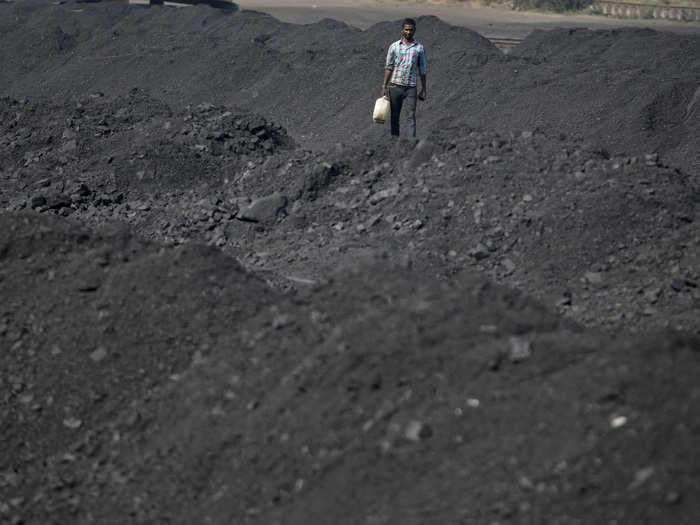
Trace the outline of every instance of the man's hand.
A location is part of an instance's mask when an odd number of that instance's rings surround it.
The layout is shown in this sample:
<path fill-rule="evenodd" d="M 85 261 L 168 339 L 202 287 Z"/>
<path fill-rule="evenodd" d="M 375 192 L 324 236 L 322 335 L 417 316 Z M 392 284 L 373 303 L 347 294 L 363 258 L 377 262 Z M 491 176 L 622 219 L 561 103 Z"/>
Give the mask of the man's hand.
<path fill-rule="evenodd" d="M 383 84 L 382 85 L 382 96 L 390 97 L 389 96 L 389 91 L 387 85 Z"/>
<path fill-rule="evenodd" d="M 427 95 L 426 90 L 423 86 L 418 94 L 418 98 L 423 101 L 425 100 Z"/>

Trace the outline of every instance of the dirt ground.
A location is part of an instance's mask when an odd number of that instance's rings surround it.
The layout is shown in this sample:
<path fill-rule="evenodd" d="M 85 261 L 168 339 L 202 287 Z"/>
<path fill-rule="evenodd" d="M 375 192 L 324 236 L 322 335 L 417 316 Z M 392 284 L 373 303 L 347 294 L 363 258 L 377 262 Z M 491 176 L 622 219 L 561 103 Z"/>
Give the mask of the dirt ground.
<path fill-rule="evenodd" d="M 700 522 L 700 409 L 700 146 L 700 35 L 645 27 L 528 27 L 526 40 L 506 56 L 474 28 L 422 11 L 417 34 L 429 54 L 429 96 L 418 108 L 418 138 L 391 139 L 387 127 L 370 122 L 386 50 L 405 11 L 371 25 L 325 18 L 298 26 L 249 9 L 138 7 L 106 2 L 0 2 L 0 434 L 0 523 L 22 524 L 512 524 L 695 524 Z"/>

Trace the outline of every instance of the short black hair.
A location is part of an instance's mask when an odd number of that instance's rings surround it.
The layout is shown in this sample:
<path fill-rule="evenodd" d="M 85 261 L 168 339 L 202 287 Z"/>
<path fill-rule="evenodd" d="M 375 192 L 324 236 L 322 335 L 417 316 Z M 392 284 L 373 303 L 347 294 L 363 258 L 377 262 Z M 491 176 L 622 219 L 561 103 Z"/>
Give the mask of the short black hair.
<path fill-rule="evenodd" d="M 410 25 L 414 27 L 416 27 L 416 23 L 414 19 L 410 18 L 405 18 L 402 23 L 402 27 L 406 25 Z"/>

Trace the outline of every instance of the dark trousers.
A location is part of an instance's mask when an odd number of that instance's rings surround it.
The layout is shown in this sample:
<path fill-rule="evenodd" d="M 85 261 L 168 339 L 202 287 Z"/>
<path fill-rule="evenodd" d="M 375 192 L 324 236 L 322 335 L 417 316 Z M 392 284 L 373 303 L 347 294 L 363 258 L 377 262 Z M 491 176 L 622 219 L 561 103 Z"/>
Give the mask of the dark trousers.
<path fill-rule="evenodd" d="M 415 118 L 417 99 L 417 86 L 407 86 L 391 84 L 389 89 L 390 93 L 391 123 L 391 134 L 395 136 L 399 136 L 400 126 L 400 114 L 405 101 L 408 114 L 407 120 L 408 126 L 408 135 L 412 137 L 416 137 L 416 122 Z"/>

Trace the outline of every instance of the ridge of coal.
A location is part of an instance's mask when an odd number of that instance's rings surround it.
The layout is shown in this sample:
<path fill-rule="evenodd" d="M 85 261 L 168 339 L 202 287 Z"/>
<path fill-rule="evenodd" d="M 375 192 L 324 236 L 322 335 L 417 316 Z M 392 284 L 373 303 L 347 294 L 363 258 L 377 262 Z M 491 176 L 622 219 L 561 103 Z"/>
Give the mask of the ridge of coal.
<path fill-rule="evenodd" d="M 64 107 L 4 99 L 2 199 L 9 209 L 72 216 L 96 228 L 117 221 L 127 223 L 143 236 L 173 245 L 193 241 L 215 245 L 236 255 L 246 266 L 274 274 L 284 289 L 287 277 L 322 279 L 332 267 L 384 253 L 444 279 L 470 266 L 556 306 L 564 314 L 582 323 L 639 329 L 648 324 L 696 330 L 698 282 L 698 179 L 665 164 L 656 153 L 619 157 L 590 143 L 534 131 L 505 135 L 455 126 L 439 129 L 421 141 L 340 144 L 322 153 L 296 147 L 283 128 L 261 117 L 206 103 L 177 112 L 138 91 L 123 97 L 91 96 Z"/>

